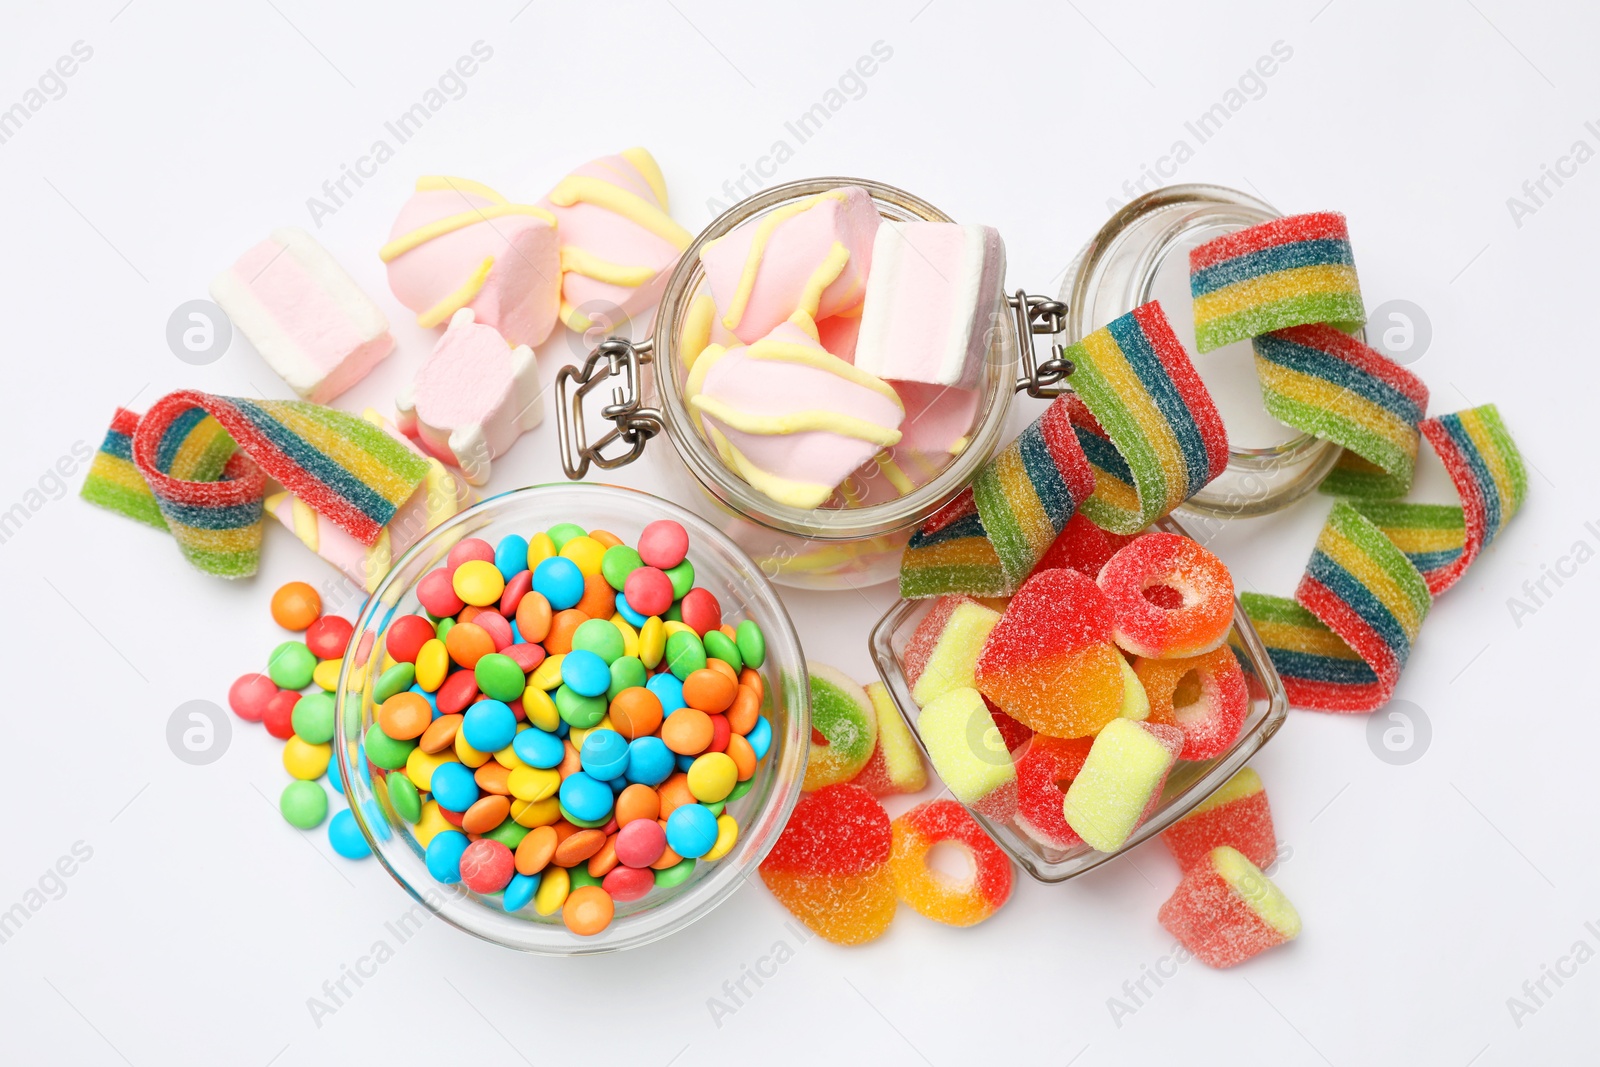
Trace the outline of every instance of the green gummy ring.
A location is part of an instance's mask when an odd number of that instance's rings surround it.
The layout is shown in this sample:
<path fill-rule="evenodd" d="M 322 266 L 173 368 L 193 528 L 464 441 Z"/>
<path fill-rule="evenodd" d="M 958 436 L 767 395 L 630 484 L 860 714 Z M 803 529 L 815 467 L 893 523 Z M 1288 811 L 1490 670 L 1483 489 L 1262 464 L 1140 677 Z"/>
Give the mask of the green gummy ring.
<path fill-rule="evenodd" d="M 654 872 L 654 883 L 657 888 L 670 888 L 681 884 L 689 878 L 696 864 L 696 859 L 685 859 L 677 864 Z"/>
<path fill-rule="evenodd" d="M 764 662 L 766 651 L 764 635 L 758 624 L 749 618 L 739 623 L 736 629 L 736 644 L 746 666 L 759 669 Z"/>
<path fill-rule="evenodd" d="M 290 782 L 282 792 L 279 805 L 282 816 L 291 825 L 302 830 L 310 830 L 321 824 L 326 816 L 329 805 L 327 795 L 320 782 L 296 780 Z"/>
<path fill-rule="evenodd" d="M 382 673 L 374 684 L 372 696 L 374 703 L 381 704 L 390 697 L 409 689 L 415 683 L 415 667 L 411 662 L 398 663 Z"/>
<path fill-rule="evenodd" d="M 399 770 L 405 767 L 410 754 L 417 744 L 414 740 L 395 740 L 384 733 L 376 721 L 368 728 L 364 741 L 365 756 L 373 765 L 385 770 Z"/>
<path fill-rule="evenodd" d="M 418 822 L 421 816 L 422 804 L 417 788 L 403 773 L 395 773 L 385 777 L 384 781 L 394 810 L 404 821 L 414 824 Z"/>
<path fill-rule="evenodd" d="M 635 549 L 619 544 L 607 548 L 602 557 L 601 570 L 602 575 L 613 589 L 619 592 L 623 590 L 627 576 L 643 565 L 641 557 Z"/>
<path fill-rule="evenodd" d="M 474 676 L 479 689 L 487 696 L 503 702 L 509 702 L 522 696 L 527 686 L 526 675 L 514 660 L 502 653 L 487 653 L 479 659 L 474 668 Z"/>
<path fill-rule="evenodd" d="M 719 630 L 707 631 L 703 639 L 706 654 L 708 658 L 722 661 L 731 666 L 736 674 L 743 668 L 743 657 L 735 641 Z"/>

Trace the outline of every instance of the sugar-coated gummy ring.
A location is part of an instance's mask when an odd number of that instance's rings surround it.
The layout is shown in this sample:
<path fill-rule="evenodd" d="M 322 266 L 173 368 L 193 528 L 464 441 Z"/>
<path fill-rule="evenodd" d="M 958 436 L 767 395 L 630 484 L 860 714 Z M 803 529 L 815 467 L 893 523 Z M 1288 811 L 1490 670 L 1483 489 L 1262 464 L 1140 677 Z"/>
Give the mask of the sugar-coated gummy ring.
<path fill-rule="evenodd" d="M 970 926 L 985 920 L 1008 900 L 1014 882 L 1010 860 L 960 804 L 948 798 L 921 804 L 892 821 L 893 849 L 890 860 L 897 896 L 927 918 L 954 926 Z M 929 868 L 927 861 L 933 846 L 946 841 L 957 843 L 969 853 L 973 866 L 971 878 L 960 883 Z"/>
<path fill-rule="evenodd" d="M 1065 790 L 1081 769 L 1092 744 L 1093 738 L 1066 739 L 1037 735 L 1028 740 L 1016 763 L 1018 806 L 1015 822 L 1030 837 L 1044 845 L 1059 849 L 1070 849 L 1082 843 L 1082 839 L 1066 822 L 1063 812 Z"/>
<path fill-rule="evenodd" d="M 1249 712 L 1250 700 L 1246 679 L 1231 648 L 1224 646 L 1200 656 L 1175 659 L 1140 659 L 1133 665 L 1150 701 L 1149 721 L 1180 727 L 1185 738 L 1179 758 L 1187 760 L 1211 759 L 1222 754 L 1238 738 Z"/>
<path fill-rule="evenodd" d="M 1227 566 L 1211 552 L 1185 536 L 1155 531 L 1140 536 L 1113 555 L 1100 571 L 1097 582 L 1115 607 L 1114 639 L 1121 647 L 1140 657 L 1165 658 L 1199 655 L 1221 646 L 1231 629 L 1234 610 L 1234 585 Z M 1174 607 L 1162 606 L 1148 594 L 1158 586 L 1174 590 L 1182 602 Z"/>
<path fill-rule="evenodd" d="M 870 760 L 877 738 L 876 712 L 865 690 L 842 672 L 825 664 L 813 661 L 808 663 L 812 708 L 812 735 L 803 787 L 808 792 L 852 779 Z M 748 739 L 755 748 L 754 728 Z"/>

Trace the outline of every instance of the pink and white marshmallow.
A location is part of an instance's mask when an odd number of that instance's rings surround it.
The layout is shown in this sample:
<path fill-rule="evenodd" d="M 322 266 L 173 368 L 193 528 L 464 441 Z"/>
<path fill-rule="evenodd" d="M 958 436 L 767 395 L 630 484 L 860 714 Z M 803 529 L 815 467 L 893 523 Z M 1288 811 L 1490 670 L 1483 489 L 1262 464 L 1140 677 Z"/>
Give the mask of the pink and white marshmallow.
<path fill-rule="evenodd" d="M 497 329 L 512 345 L 540 345 L 552 332 L 560 306 L 561 260 L 555 217 L 548 208 L 512 203 L 488 186 L 458 177 L 426 176 L 417 179 L 416 191 L 401 209 L 380 257 L 387 264 L 390 288 L 401 303 L 417 314 L 418 325 L 430 328 L 445 323 L 461 308 L 471 308 L 480 324 Z"/>
<path fill-rule="evenodd" d="M 992 315 L 997 311 L 1004 280 L 1004 247 L 996 230 L 984 226 L 916 221 L 886 222 L 877 229 L 855 354 L 856 366 L 886 379 L 968 388 L 976 385 L 989 347 Z"/>
<path fill-rule="evenodd" d="M 537 427 L 543 419 L 543 407 L 538 370 L 531 348 L 524 344 L 512 348 L 495 328 L 476 322 L 472 308 L 458 309 L 436 346 L 419 369 L 412 384 L 398 397 L 399 427 L 428 453 L 447 464 L 459 467 L 469 484 L 481 486 L 489 479 L 491 460 L 504 454 L 522 433 Z"/>
<path fill-rule="evenodd" d="M 395 347 L 385 315 L 332 256 L 306 231 L 292 227 L 280 227 L 210 282 L 211 297 L 267 363 L 301 398 L 325 405 L 362 378 Z"/>

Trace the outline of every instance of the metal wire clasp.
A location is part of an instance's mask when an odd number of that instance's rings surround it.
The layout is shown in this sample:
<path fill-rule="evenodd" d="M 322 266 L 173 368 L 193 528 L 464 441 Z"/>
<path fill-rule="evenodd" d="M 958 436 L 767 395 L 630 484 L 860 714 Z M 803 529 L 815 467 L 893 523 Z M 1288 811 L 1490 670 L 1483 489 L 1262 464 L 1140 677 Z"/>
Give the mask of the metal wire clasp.
<path fill-rule="evenodd" d="M 606 471 L 629 464 L 641 455 L 648 441 L 664 427 L 660 411 L 643 406 L 641 367 L 651 362 L 652 342 L 635 343 L 614 336 L 601 342 L 581 365 L 567 365 L 559 371 L 556 381 L 556 411 L 563 469 L 569 479 L 582 479 L 592 464 Z M 591 445 L 587 437 L 583 406 L 586 395 L 620 375 L 623 381 L 612 391 L 613 402 L 602 408 L 600 414 L 615 425 Z M 619 440 L 628 447 L 608 455 L 606 450 Z"/>
<path fill-rule="evenodd" d="M 1065 357 L 1062 336 L 1066 325 L 1067 305 L 1061 301 L 1029 294 L 1020 289 L 1006 299 L 1015 317 L 1021 371 L 1014 388 L 1035 398 L 1050 399 L 1071 391 L 1066 379 L 1076 370 L 1073 362 Z M 1052 335 L 1051 357 L 1042 361 L 1037 359 L 1034 342 L 1034 335 Z"/>

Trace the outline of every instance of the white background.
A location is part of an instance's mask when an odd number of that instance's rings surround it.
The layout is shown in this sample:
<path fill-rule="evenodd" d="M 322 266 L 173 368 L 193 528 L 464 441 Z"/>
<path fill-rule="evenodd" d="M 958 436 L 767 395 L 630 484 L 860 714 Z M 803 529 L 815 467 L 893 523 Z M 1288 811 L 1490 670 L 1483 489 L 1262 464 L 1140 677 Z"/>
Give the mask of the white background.
<path fill-rule="evenodd" d="M 785 6 L 694 0 L 570 4 L 334 5 L 285 0 L 208 4 L 110 0 L 93 4 L 11 3 L 0 43 L 0 108 L 12 104 L 79 39 L 94 55 L 0 150 L 0 192 L 9 206 L 0 270 L 9 327 L 0 510 L 22 502 L 29 519 L 0 549 L 7 724 L 0 910 L 18 902 L 80 840 L 93 854 L 0 950 L 0 1055 L 9 1062 L 301 1064 L 340 1060 L 686 1063 L 1136 1063 L 1195 1049 L 1276 1063 L 1567 1064 L 1591 1059 L 1600 965 L 1600 864 L 1595 857 L 1593 599 L 1599 566 L 1586 563 L 1518 626 L 1507 601 L 1580 542 L 1600 547 L 1593 452 L 1595 225 L 1600 218 L 1600 163 L 1588 162 L 1517 226 L 1506 201 L 1581 140 L 1600 148 L 1595 12 L 1585 5 L 1450 0 L 1131 5 L 898 0 Z M 1373 754 L 1364 719 L 1297 712 L 1259 758 L 1286 854 L 1276 876 L 1305 919 L 1303 939 L 1228 973 L 1189 963 L 1136 1006 L 1123 989 L 1172 950 L 1154 916 L 1178 875 L 1159 843 L 1062 887 L 1019 881 L 1011 904 L 981 928 L 943 929 L 904 909 L 882 941 L 852 950 L 794 938 L 781 907 L 758 885 L 666 943 L 617 957 L 568 961 L 518 957 L 431 923 L 318 1028 L 306 1000 L 366 953 L 410 902 L 373 861 L 346 863 L 278 818 L 279 743 L 241 722 L 219 762 L 189 767 L 167 749 L 166 720 L 186 700 L 216 701 L 279 640 L 266 601 L 281 581 L 330 575 L 276 527 L 259 577 L 233 585 L 192 572 L 164 537 L 81 503 L 48 473 L 79 442 L 96 445 L 113 410 L 183 386 L 242 395 L 289 395 L 244 340 L 205 368 L 180 363 L 164 342 L 168 314 L 275 224 L 311 225 L 305 204 L 480 39 L 494 51 L 466 88 L 316 232 L 396 322 L 399 351 L 341 402 L 387 408 L 429 345 L 387 292 L 376 251 L 417 173 L 459 173 L 533 200 L 580 160 L 643 143 L 659 157 L 681 222 L 696 231 L 734 180 L 880 40 L 893 55 L 773 179 L 837 173 L 871 176 L 915 191 L 960 219 L 997 225 L 1009 243 L 1011 285 L 1052 293 L 1068 260 L 1140 174 L 1279 40 L 1294 54 L 1176 175 L 1255 191 L 1284 210 L 1348 212 L 1368 306 L 1403 298 L 1426 310 L 1433 342 L 1413 366 L 1433 388 L 1435 413 L 1495 400 L 1532 465 L 1530 503 L 1501 542 L 1436 607 L 1397 695 L 1431 723 L 1431 743 L 1416 762 L 1394 767 Z M 1245 586 L 1290 591 L 1327 505 L 1315 498 L 1290 515 L 1231 530 L 1217 543 Z M 866 632 L 892 595 L 886 588 L 788 598 L 810 655 L 869 678 Z M 496 490 L 558 477 L 552 422 L 494 463 Z M 794 956 L 719 1028 L 706 1002 L 783 939 Z M 1536 1004 L 1522 988 L 1582 942 L 1584 963 Z M 540 355 L 547 383 L 569 352 L 559 335 Z M 644 463 L 618 480 L 650 488 Z"/>

